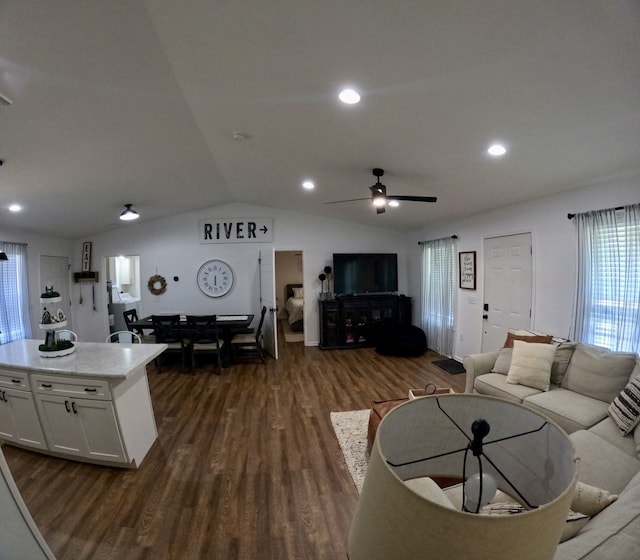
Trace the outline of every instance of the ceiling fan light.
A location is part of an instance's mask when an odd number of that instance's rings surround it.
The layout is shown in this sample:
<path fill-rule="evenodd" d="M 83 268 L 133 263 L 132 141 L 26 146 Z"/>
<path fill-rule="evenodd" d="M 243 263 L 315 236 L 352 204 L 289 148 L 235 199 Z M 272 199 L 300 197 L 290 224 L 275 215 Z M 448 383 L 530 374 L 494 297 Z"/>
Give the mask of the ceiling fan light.
<path fill-rule="evenodd" d="M 138 212 L 131 208 L 133 204 L 125 204 L 125 209 L 120 215 L 120 219 L 124 221 L 128 221 L 135 220 L 139 218 L 139 216 Z"/>
<path fill-rule="evenodd" d="M 374 206 L 377 207 L 384 207 L 386 204 L 386 197 L 382 196 L 374 196 L 372 200 Z"/>

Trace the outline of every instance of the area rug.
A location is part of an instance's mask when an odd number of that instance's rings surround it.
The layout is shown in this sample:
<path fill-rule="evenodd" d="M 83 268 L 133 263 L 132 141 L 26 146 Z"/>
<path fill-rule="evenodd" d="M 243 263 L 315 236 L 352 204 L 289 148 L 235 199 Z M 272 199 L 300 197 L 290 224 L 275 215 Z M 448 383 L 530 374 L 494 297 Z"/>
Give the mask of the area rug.
<path fill-rule="evenodd" d="M 436 366 L 450 374 L 456 374 L 467 373 L 462 363 L 454 359 L 445 359 L 443 360 L 438 360 L 431 362 Z"/>
<path fill-rule="evenodd" d="M 285 320 L 281 320 L 282 331 L 286 342 L 304 342 L 304 332 L 295 332 L 291 330 L 289 323 Z"/>
<path fill-rule="evenodd" d="M 342 412 L 330 412 L 331 421 L 347 466 L 357 490 L 360 493 L 364 481 L 369 455 L 366 449 L 367 445 L 367 432 L 370 409 Z"/>

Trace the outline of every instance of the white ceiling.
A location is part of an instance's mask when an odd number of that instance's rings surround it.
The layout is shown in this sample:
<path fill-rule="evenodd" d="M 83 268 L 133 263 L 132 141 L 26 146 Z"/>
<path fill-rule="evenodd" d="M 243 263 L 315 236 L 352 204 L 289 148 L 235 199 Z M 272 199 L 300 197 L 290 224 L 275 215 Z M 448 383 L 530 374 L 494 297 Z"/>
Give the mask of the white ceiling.
<path fill-rule="evenodd" d="M 0 111 L 0 228 L 18 228 L 75 239 L 124 225 L 117 218 L 125 203 L 133 203 L 144 221 L 235 201 L 271 206 L 405 231 L 637 172 L 640 167 L 640 3 L 634 0 L 483 0 L 453 1 L 235 0 L 60 0 L 0 2 L 0 92 L 14 102 Z M 373 167 L 384 167 L 388 194 L 438 196 L 437 204 L 408 203 L 378 216 L 367 201 L 328 205 L 324 202 L 369 196 Z M 361 104 L 349 107 L 336 101 L 337 92 L 346 84 L 357 86 L 362 94 Z M 510 147 L 509 155 L 497 161 L 485 155 L 489 142 L 500 139 Z M 304 191 L 299 184 L 308 177 L 316 181 L 315 191 Z M 25 206 L 21 214 L 11 214 L 6 207 L 14 201 Z M 234 141 L 233 132 L 246 133 L 251 139 Z"/>

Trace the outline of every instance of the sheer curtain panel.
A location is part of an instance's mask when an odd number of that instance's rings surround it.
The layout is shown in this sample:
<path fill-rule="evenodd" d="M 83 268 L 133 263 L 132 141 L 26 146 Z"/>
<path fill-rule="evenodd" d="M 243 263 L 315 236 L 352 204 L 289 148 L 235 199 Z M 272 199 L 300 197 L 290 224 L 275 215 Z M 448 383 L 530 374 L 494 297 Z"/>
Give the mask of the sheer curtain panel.
<path fill-rule="evenodd" d="M 454 327 L 456 292 L 456 241 L 453 237 L 423 242 L 423 258 L 421 292 L 421 327 L 426 333 L 428 347 L 443 355 L 451 357 L 453 352 L 454 342 Z"/>
<path fill-rule="evenodd" d="M 615 351 L 640 352 L 640 203 L 621 208 L 595 211 L 575 215 L 578 241 L 576 310 L 574 324 L 574 336 L 576 340 L 605 347 Z"/>
<path fill-rule="evenodd" d="M 0 261 L 0 344 L 31 337 L 31 325 L 28 296 L 27 245 L 23 244 L 0 241 L 0 250 L 5 252 L 8 257 L 8 261 Z"/>

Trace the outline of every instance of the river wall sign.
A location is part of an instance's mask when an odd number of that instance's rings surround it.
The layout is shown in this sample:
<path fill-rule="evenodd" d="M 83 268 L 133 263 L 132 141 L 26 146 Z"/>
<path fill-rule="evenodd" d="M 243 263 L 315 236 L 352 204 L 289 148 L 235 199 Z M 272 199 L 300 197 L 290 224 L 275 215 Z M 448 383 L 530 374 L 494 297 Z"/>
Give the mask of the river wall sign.
<path fill-rule="evenodd" d="M 268 243 L 273 241 L 273 218 L 232 218 L 230 219 L 224 219 L 210 220 L 204 219 L 199 221 L 198 232 L 200 244 L 217 243 Z"/>

